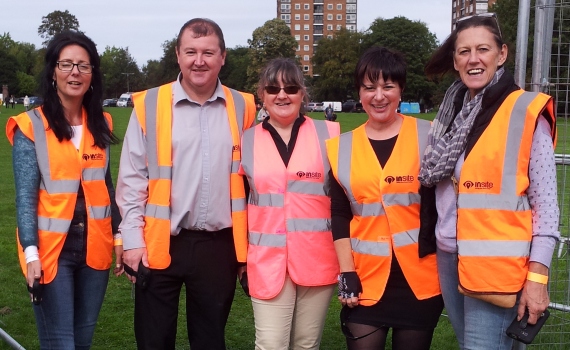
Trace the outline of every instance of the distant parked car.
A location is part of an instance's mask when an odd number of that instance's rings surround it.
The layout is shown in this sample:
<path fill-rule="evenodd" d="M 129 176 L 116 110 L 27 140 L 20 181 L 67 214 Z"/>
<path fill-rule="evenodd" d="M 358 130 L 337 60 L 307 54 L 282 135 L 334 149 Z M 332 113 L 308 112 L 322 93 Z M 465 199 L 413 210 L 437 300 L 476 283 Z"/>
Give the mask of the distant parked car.
<path fill-rule="evenodd" d="M 20 98 L 16 98 L 15 103 L 18 104 L 23 104 L 24 97 L 18 97 Z"/>
<path fill-rule="evenodd" d="M 117 105 L 117 99 L 105 99 L 103 102 L 102 106 L 105 107 L 116 107 Z"/>
<path fill-rule="evenodd" d="M 359 113 L 360 113 L 364 112 L 363 108 L 362 103 L 358 102 L 359 103 L 356 103 L 353 111 Z"/>
<path fill-rule="evenodd" d="M 323 103 L 321 102 L 309 102 L 307 106 L 307 112 L 313 112 L 322 111 L 324 110 Z"/>
<path fill-rule="evenodd" d="M 355 107 L 357 102 L 353 100 L 348 100 L 342 104 L 342 112 L 354 112 Z"/>
<path fill-rule="evenodd" d="M 30 106 L 38 106 L 42 104 L 43 104 L 43 99 L 40 97 L 34 96 L 30 96 L 32 97 L 29 97 L 30 102 Z"/>
<path fill-rule="evenodd" d="M 133 93 L 122 93 L 120 97 L 117 102 L 117 107 L 133 107 L 132 94 Z"/>

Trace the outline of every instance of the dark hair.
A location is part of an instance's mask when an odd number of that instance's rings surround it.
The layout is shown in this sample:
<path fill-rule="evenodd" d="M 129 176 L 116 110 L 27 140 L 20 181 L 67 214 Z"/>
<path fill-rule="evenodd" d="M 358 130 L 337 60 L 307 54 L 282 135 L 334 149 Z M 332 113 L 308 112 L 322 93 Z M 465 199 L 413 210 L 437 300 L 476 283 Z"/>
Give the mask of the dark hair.
<path fill-rule="evenodd" d="M 225 43 L 223 33 L 221 29 L 218 24 L 211 20 L 206 18 L 195 18 L 186 22 L 181 28 L 178 35 L 176 44 L 177 52 L 180 48 L 181 42 L 181 37 L 184 31 L 187 29 L 191 30 L 194 38 L 198 38 L 208 36 L 213 34 L 218 37 L 219 42 L 219 46 L 222 54 L 226 51 Z"/>
<path fill-rule="evenodd" d="M 44 102 L 41 107 L 50 127 L 60 142 L 64 139 L 70 140 L 73 134 L 72 128 L 65 117 L 63 107 L 55 86 L 54 73 L 61 51 L 66 47 L 72 45 L 78 45 L 87 51 L 93 70 L 91 74 L 91 85 L 83 97 L 82 104 L 87 114 L 87 128 L 94 138 L 94 145 L 102 149 L 110 144 L 119 142 L 117 138 L 112 132 L 103 114 L 102 101 L 102 75 L 100 69 L 100 58 L 93 41 L 82 33 L 69 30 L 55 35 L 48 44 L 45 54 L 45 65 L 41 77 L 41 89 Z"/>
<path fill-rule="evenodd" d="M 406 85 L 406 64 L 403 56 L 399 53 L 383 47 L 374 46 L 366 50 L 359 59 L 355 69 L 354 80 L 356 90 L 359 91 L 367 77 L 373 85 L 378 81 L 381 73 L 384 81 L 391 80 L 398 83 L 399 87 L 403 91 Z"/>
<path fill-rule="evenodd" d="M 443 75 L 449 72 L 455 72 L 453 56 L 458 35 L 463 30 L 475 27 L 483 27 L 493 34 L 494 40 L 499 48 L 499 49 L 505 44 L 502 38 L 498 24 L 498 21 L 495 14 L 492 16 L 474 16 L 464 20 L 460 20 L 456 23 L 456 27 L 437 50 L 432 55 L 425 67 L 424 71 L 426 75 L 431 77 Z"/>
<path fill-rule="evenodd" d="M 280 57 L 269 61 L 261 71 L 257 89 L 257 94 L 260 99 L 263 99 L 265 87 L 270 85 L 279 86 L 279 78 L 285 86 L 296 86 L 300 87 L 306 103 L 308 102 L 308 96 L 305 84 L 304 83 L 304 76 L 301 70 L 297 64 L 293 59 Z"/>

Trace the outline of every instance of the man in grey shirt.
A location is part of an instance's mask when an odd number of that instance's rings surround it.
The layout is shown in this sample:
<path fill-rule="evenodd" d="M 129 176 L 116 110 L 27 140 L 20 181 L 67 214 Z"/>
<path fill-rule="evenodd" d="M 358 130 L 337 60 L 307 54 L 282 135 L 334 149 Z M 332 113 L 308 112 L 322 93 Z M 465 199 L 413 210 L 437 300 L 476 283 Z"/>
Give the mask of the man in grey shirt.
<path fill-rule="evenodd" d="M 133 95 L 134 107 L 124 140 L 117 185 L 117 200 L 123 219 L 120 228 L 123 237 L 125 265 L 133 270 L 129 278 L 134 283 L 139 279 L 135 287 L 135 335 L 139 349 L 175 349 L 179 295 L 183 283 L 186 287 L 186 305 L 189 343 L 192 349 L 225 349 L 224 330 L 234 294 L 238 260 L 245 263 L 245 251 L 247 244 L 245 214 L 245 196 L 243 179 L 237 175 L 240 157 L 240 144 L 242 130 L 251 126 L 255 117 L 254 96 L 224 87 L 217 77 L 225 61 L 226 52 L 222 31 L 212 20 L 196 18 L 189 21 L 182 27 L 177 39 L 176 53 L 181 72 L 175 82 Z"/>

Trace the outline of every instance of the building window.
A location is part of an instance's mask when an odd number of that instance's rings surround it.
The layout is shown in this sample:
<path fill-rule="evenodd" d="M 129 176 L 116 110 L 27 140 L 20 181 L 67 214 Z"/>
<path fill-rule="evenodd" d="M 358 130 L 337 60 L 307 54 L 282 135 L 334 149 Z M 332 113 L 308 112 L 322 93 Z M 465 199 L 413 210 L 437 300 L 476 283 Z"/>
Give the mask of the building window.
<path fill-rule="evenodd" d="M 304 20 L 309 20 L 310 19 L 310 15 L 308 14 L 304 14 Z"/>
<path fill-rule="evenodd" d="M 356 4 L 347 4 L 346 7 L 346 12 L 349 13 L 354 13 L 358 12 L 356 10 Z"/>
<path fill-rule="evenodd" d="M 304 4 L 304 8 L 305 10 L 309 10 L 310 9 L 310 5 L 308 4 Z"/>
<path fill-rule="evenodd" d="M 285 20 L 285 23 L 290 23 L 290 18 L 291 18 L 290 14 L 281 14 L 281 18 L 284 22 Z"/>
<path fill-rule="evenodd" d="M 281 0 L 282 3 L 289 3 L 292 1 L 290 0 Z"/>
<path fill-rule="evenodd" d="M 295 35 L 295 40 L 300 41 L 300 35 Z"/>
<path fill-rule="evenodd" d="M 355 32 L 356 30 L 356 26 L 354 25 L 347 25 L 346 28 L 350 31 L 351 31 Z"/>
<path fill-rule="evenodd" d="M 342 4 L 337 4 L 337 10 L 342 10 Z"/>
<path fill-rule="evenodd" d="M 309 66 L 308 65 L 304 65 L 303 67 L 303 71 L 308 72 L 309 70 Z"/>
<path fill-rule="evenodd" d="M 304 55 L 304 61 L 309 61 L 310 59 L 309 60 L 309 55 Z"/>
<path fill-rule="evenodd" d="M 309 35 L 304 35 L 304 41 L 309 41 Z"/>
<path fill-rule="evenodd" d="M 300 24 L 295 24 L 294 29 L 298 31 L 299 29 L 300 31 Z"/>
<path fill-rule="evenodd" d="M 281 9 L 284 10 L 291 9 L 291 5 L 289 4 L 281 4 Z"/>
<path fill-rule="evenodd" d="M 305 24 L 304 26 L 304 30 L 307 31 L 311 28 L 310 27 L 309 24 Z"/>
<path fill-rule="evenodd" d="M 342 14 L 337 14 L 336 19 L 338 20 L 342 20 Z"/>
<path fill-rule="evenodd" d="M 333 4 L 327 4 L 327 9 L 329 10 L 333 10 Z"/>
<path fill-rule="evenodd" d="M 304 45 L 304 51 L 309 51 L 309 45 Z"/>
<path fill-rule="evenodd" d="M 332 39 L 334 37 L 331 35 L 327 35 L 328 40 L 329 39 Z"/>
<path fill-rule="evenodd" d="M 295 20 L 300 20 L 300 14 L 295 14 Z"/>
<path fill-rule="evenodd" d="M 337 25 L 336 28 L 336 30 L 341 30 L 342 29 L 342 25 Z"/>
<path fill-rule="evenodd" d="M 296 51 L 300 51 L 300 45 L 298 45 Z"/>
<path fill-rule="evenodd" d="M 295 10 L 300 10 L 300 4 L 295 4 Z"/>
<path fill-rule="evenodd" d="M 334 25 L 330 24 L 328 25 L 327 26 L 327 30 L 332 31 L 333 30 L 333 26 Z"/>
<path fill-rule="evenodd" d="M 327 16 L 327 20 L 333 20 L 333 15 L 332 14 L 328 14 Z"/>
<path fill-rule="evenodd" d="M 350 3 L 355 3 L 358 1 L 356 0 L 348 0 L 345 2 Z"/>

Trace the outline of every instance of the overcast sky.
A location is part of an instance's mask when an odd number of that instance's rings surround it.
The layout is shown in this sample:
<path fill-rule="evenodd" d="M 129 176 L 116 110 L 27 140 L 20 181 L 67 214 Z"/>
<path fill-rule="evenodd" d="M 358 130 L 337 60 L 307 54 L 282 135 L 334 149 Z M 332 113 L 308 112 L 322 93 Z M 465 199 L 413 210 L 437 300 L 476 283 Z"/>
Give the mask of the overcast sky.
<path fill-rule="evenodd" d="M 253 30 L 263 25 L 266 21 L 276 17 L 277 0 L 86 0 L 20 0 L 11 2 L 9 6 L 0 6 L 0 34 L 9 33 L 14 41 L 33 43 L 39 48 L 43 40 L 37 35 L 37 30 L 41 23 L 42 17 L 56 10 L 63 11 L 67 10 L 78 19 L 80 29 L 93 39 L 101 54 L 108 45 L 127 49 L 140 67 L 151 59 L 159 60 L 162 55 L 162 43 L 175 37 L 183 24 L 188 20 L 195 17 L 207 17 L 218 23 L 223 30 L 227 47 L 247 46 L 247 40 L 251 38 Z M 413 20 L 420 20 L 427 24 L 430 31 L 435 34 L 441 43 L 450 33 L 451 9 L 451 0 L 358 0 L 357 7 L 358 30 L 366 30 L 376 18 L 390 19 L 396 16 L 403 16 Z"/>

